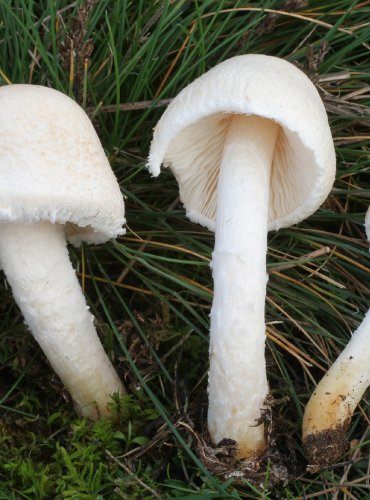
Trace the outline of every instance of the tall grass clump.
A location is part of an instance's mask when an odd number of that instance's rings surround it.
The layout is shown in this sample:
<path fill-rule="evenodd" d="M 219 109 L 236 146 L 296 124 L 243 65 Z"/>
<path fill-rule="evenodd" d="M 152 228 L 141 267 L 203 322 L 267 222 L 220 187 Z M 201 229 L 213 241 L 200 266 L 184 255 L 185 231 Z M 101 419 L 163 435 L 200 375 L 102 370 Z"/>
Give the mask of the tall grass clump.
<path fill-rule="evenodd" d="M 370 69 L 370 1 L 264 0 L 260 2 L 195 0 L 158 1 L 68 0 L 0 0 L 0 85 L 23 83 L 46 85 L 70 95 L 85 108 L 95 126 L 126 199 L 127 235 L 102 246 L 69 250 L 97 325 L 99 335 L 130 395 L 112 402 L 113 420 L 91 423 L 77 417 L 68 395 L 24 325 L 3 274 L 0 281 L 0 499 L 76 498 L 81 499 L 102 498 L 287 498 L 370 498 L 369 398 L 367 393 L 356 411 L 349 431 L 350 447 L 339 464 L 316 471 L 307 471 L 301 443 L 301 425 L 304 408 L 317 382 L 340 353 L 370 306 L 370 260 L 363 224 L 370 197 Z M 229 448 L 209 449 L 205 436 L 209 312 L 212 299 L 212 280 L 209 264 L 215 235 L 187 220 L 179 199 L 176 181 L 167 170 L 153 180 L 145 168 L 153 128 L 170 99 L 197 76 L 230 56 L 248 53 L 264 53 L 284 58 L 301 67 L 316 85 L 328 112 L 337 155 L 337 177 L 332 192 L 320 210 L 301 224 L 269 235 L 267 260 L 269 277 L 266 304 L 268 377 L 272 396 L 276 446 L 281 450 L 284 469 L 281 481 L 271 481 L 273 462 L 250 479 L 226 468 Z"/>

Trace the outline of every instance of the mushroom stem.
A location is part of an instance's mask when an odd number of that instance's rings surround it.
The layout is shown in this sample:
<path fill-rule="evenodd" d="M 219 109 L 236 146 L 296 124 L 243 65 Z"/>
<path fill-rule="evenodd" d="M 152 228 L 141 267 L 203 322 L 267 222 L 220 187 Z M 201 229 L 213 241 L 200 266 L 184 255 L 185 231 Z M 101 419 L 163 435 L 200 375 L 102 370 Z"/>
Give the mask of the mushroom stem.
<path fill-rule="evenodd" d="M 0 264 L 12 288 L 15 299 L 23 314 L 25 321 L 53 367 L 72 396 L 78 412 L 83 416 L 94 419 L 110 413 L 107 407 L 111 394 L 117 392 L 125 394 L 125 389 L 103 349 L 93 324 L 94 319 L 89 310 L 69 258 L 62 225 L 42 222 L 30 225 L 2 223 L 0 227 Z"/>
<path fill-rule="evenodd" d="M 305 410 L 303 422 L 303 442 L 306 454 L 310 464 L 321 465 L 331 464 L 338 460 L 347 447 L 346 432 L 353 413 L 370 383 L 370 369 L 369 365 L 370 353 L 370 310 L 343 351 L 319 383 L 311 397 Z"/>
<path fill-rule="evenodd" d="M 267 230 L 270 175 L 273 153 L 279 127 L 274 121 L 253 116 L 231 115 L 229 128 L 226 135 L 218 185 L 215 245 L 212 261 L 214 285 L 214 298 L 211 312 L 208 428 L 212 439 L 215 444 L 225 438 L 230 438 L 238 442 L 238 458 L 254 458 L 262 454 L 266 446 L 264 428 L 261 419 L 268 390 L 265 360 L 265 323 L 264 314 L 267 277 L 266 272 Z"/>

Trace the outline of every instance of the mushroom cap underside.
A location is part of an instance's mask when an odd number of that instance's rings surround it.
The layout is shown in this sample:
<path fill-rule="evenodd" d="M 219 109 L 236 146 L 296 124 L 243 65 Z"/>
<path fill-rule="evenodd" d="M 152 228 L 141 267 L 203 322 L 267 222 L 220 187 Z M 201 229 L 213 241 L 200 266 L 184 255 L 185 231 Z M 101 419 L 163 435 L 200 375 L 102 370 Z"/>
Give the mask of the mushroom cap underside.
<path fill-rule="evenodd" d="M 311 215 L 327 197 L 335 177 L 335 152 L 325 108 L 315 87 L 305 74 L 289 62 L 272 56 L 256 55 L 245 55 L 232 58 L 216 66 L 182 90 L 169 106 L 155 128 L 149 156 L 148 167 L 154 176 L 159 174 L 161 164 L 171 168 L 179 184 L 180 196 L 190 219 L 214 230 L 215 226 L 218 175 L 223 152 L 224 141 L 230 122 L 236 114 L 253 115 L 272 120 L 280 125 L 273 158 L 270 181 L 268 224 L 269 230 L 290 226 Z"/>
<path fill-rule="evenodd" d="M 99 243 L 124 233 L 124 203 L 119 187 L 94 128 L 85 112 L 70 98 L 58 91 L 42 86 L 20 84 L 0 87 L 0 222 L 8 222 L 31 223 L 41 221 L 64 224 L 67 239 L 77 245 L 84 241 L 92 243 Z"/>

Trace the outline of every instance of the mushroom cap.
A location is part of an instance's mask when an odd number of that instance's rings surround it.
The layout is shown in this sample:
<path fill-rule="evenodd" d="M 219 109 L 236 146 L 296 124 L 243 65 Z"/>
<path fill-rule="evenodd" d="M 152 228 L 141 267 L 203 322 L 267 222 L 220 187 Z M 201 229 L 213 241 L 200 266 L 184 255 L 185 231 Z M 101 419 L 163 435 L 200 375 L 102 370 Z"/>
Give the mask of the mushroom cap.
<path fill-rule="evenodd" d="M 366 213 L 365 220 L 365 229 L 368 241 L 370 242 L 370 205 Z"/>
<path fill-rule="evenodd" d="M 99 243 L 124 233 L 122 226 L 125 222 L 123 197 L 100 142 L 92 124 L 85 112 L 70 98 L 58 91 L 45 87 L 33 85 L 18 84 L 0 87 L 0 222 L 33 223 L 39 221 L 48 221 L 65 225 L 66 238 L 76 246 L 85 241 L 92 243 Z"/>
<path fill-rule="evenodd" d="M 335 177 L 335 153 L 325 108 L 315 87 L 306 75 L 291 63 L 276 57 L 261 55 L 244 55 L 234 57 L 221 63 L 197 79 L 180 92 L 167 108 L 155 128 L 148 161 L 149 171 L 155 176 L 159 174 L 161 164 L 171 168 L 179 184 L 180 196 L 190 219 L 214 230 L 216 211 L 218 174 L 223 151 L 223 146 L 229 123 L 234 114 L 254 115 L 275 121 L 280 127 L 274 153 L 271 172 L 268 221 L 268 230 L 289 226 L 306 218 L 318 208 L 328 195 Z"/>

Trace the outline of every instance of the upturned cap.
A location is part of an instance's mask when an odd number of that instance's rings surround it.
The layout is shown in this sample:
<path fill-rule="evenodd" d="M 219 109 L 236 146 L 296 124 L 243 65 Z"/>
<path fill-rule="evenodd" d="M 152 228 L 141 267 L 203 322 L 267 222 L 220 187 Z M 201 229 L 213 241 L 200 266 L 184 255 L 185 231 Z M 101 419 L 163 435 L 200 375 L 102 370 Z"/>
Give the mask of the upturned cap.
<path fill-rule="evenodd" d="M 84 241 L 92 243 L 99 243 L 124 233 L 123 224 L 125 223 L 123 198 L 118 185 L 94 128 L 85 112 L 70 98 L 55 90 L 41 86 L 20 84 L 0 87 L 0 222 L 10 222 L 29 223 L 40 221 L 65 224 L 66 238 L 76 246 Z"/>
<path fill-rule="evenodd" d="M 277 229 L 297 223 L 310 215 L 321 205 L 329 193 L 335 176 L 335 155 L 333 142 L 324 105 L 314 85 L 305 74 L 292 64 L 280 58 L 262 55 L 245 55 L 233 57 L 221 63 L 200 77 L 181 91 L 168 107 L 155 128 L 148 161 L 149 170 L 155 176 L 159 174 L 161 164 L 171 168 L 179 184 L 180 196 L 190 219 L 214 230 L 217 198 L 217 183 L 224 142 L 230 121 L 234 114 L 254 115 L 272 120 L 280 125 L 273 158 L 271 173 L 268 218 L 268 230 Z"/>

